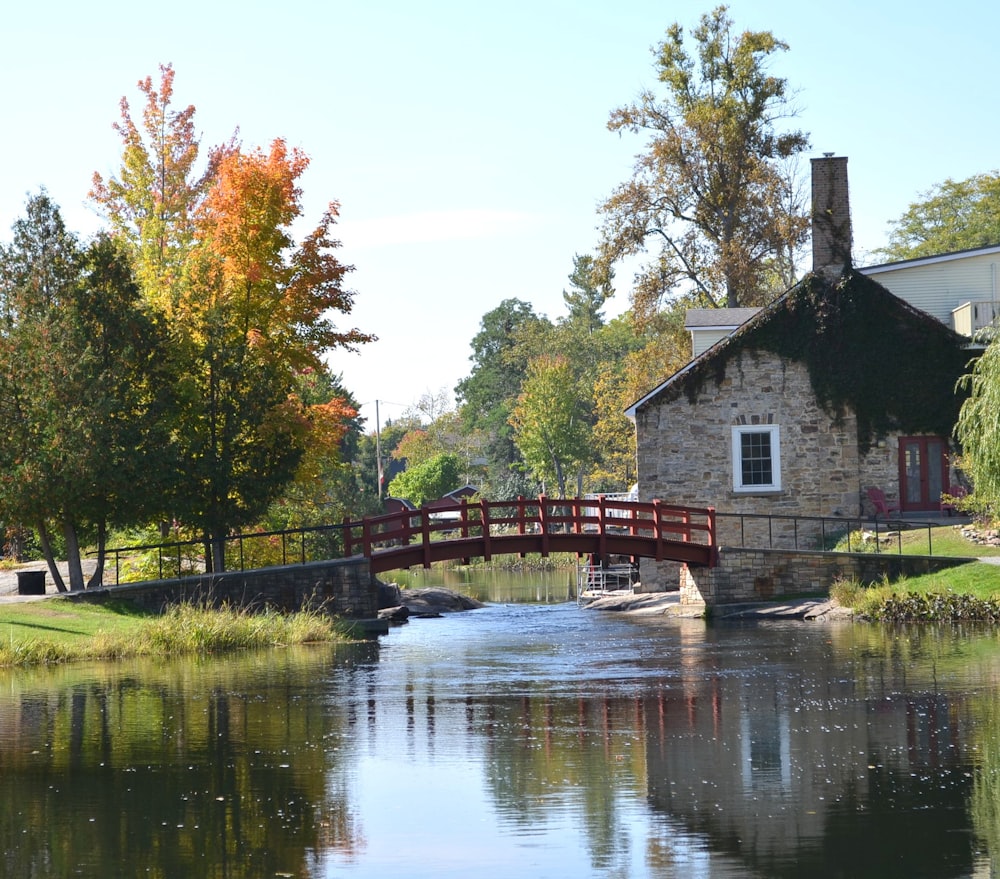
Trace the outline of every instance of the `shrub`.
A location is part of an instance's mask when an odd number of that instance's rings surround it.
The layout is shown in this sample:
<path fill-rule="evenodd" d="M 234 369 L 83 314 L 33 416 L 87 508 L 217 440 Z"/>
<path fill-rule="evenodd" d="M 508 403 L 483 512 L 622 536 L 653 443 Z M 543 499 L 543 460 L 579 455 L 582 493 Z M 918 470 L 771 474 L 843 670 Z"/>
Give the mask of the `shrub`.
<path fill-rule="evenodd" d="M 833 551 L 842 552 L 865 553 L 878 553 L 882 551 L 879 540 L 885 540 L 884 532 L 880 533 L 877 540 L 874 531 L 864 530 L 853 530 L 838 540 Z"/>

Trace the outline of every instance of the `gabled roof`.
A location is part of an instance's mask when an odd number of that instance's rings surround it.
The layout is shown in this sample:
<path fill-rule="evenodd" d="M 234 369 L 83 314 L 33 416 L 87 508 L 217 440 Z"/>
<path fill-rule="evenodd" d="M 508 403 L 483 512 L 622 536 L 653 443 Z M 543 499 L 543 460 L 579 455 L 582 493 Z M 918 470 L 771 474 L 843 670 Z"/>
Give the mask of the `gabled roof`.
<path fill-rule="evenodd" d="M 383 505 L 386 512 L 402 512 L 408 510 L 416 510 L 416 507 L 407 499 L 390 496 L 386 496 L 383 500 Z"/>
<path fill-rule="evenodd" d="M 743 324 L 761 310 L 760 308 L 692 308 L 687 310 L 685 317 L 685 329 L 705 328 L 726 329 L 731 330 Z"/>
<path fill-rule="evenodd" d="M 859 433 L 868 436 L 899 426 L 915 432 L 947 434 L 951 431 L 959 402 L 953 387 L 968 358 L 964 339 L 936 319 L 899 298 L 865 274 L 849 269 L 837 279 L 813 272 L 725 338 L 713 345 L 626 410 L 629 418 L 654 401 L 670 401 L 684 394 L 693 402 L 705 381 L 722 382 L 729 361 L 742 351 L 761 350 L 807 365 L 818 402 L 839 416 L 848 404 L 858 414 Z"/>
<path fill-rule="evenodd" d="M 456 503 L 460 503 L 464 499 L 468 499 L 479 493 L 478 488 L 469 484 L 460 487 L 446 493 L 442 497 L 424 504 L 424 508 L 433 509 L 450 506 Z"/>

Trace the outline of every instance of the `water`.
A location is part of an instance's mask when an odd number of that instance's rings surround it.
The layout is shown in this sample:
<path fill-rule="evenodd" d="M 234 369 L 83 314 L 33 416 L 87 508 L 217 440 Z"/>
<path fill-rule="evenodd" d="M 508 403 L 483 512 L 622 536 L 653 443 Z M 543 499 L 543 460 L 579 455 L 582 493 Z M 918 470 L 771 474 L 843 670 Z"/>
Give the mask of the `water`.
<path fill-rule="evenodd" d="M 966 877 L 995 875 L 1000 851 L 1000 638 L 988 631 L 794 623 L 705 624 L 701 621 L 638 620 L 553 601 L 539 604 L 498 604 L 479 611 L 408 623 L 374 644 L 279 651 L 220 659 L 92 665 L 0 674 L 0 877 L 138 876 L 193 877 L 605 877 Z"/>

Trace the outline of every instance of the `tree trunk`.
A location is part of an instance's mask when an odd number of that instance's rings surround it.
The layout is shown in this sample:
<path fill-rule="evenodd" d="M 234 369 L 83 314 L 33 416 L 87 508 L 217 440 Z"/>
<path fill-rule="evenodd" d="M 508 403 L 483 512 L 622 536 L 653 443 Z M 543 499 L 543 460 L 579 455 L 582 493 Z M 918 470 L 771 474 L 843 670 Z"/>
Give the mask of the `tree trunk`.
<path fill-rule="evenodd" d="M 84 591 L 84 581 L 78 536 L 74 524 L 67 519 L 64 523 L 64 533 L 66 541 L 66 549 L 68 569 L 70 584 L 70 591 Z"/>
<path fill-rule="evenodd" d="M 559 497 L 564 498 L 566 497 L 566 493 L 565 478 L 561 464 L 558 458 L 554 454 L 551 456 L 557 482 L 557 488 Z"/>
<path fill-rule="evenodd" d="M 51 544 L 44 521 L 39 521 L 36 526 L 44 555 L 52 578 L 58 591 L 62 593 L 67 591 L 65 583 L 62 577 L 52 551 Z"/>
<path fill-rule="evenodd" d="M 211 551 L 211 569 L 213 573 L 221 573 L 225 571 L 225 541 L 224 537 L 213 535 L 209 539 L 209 544 Z"/>
<path fill-rule="evenodd" d="M 107 534 L 106 523 L 102 521 L 98 526 L 97 549 L 97 561 L 95 570 L 89 579 L 86 585 L 87 590 L 103 585 L 103 577 L 106 555 L 106 542 Z"/>

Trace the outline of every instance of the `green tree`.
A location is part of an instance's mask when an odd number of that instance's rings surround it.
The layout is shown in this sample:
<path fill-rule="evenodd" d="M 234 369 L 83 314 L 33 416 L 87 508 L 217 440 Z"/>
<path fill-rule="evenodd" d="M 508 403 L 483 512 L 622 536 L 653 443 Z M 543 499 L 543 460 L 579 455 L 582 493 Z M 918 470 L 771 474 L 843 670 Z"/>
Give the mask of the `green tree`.
<path fill-rule="evenodd" d="M 987 510 L 995 517 L 1000 509 L 1000 338 L 995 338 L 974 363 L 971 372 L 960 381 L 960 387 L 970 394 L 962 406 L 956 428 L 956 435 L 963 448 L 962 467 L 973 483 L 973 501 L 977 507 Z"/>
<path fill-rule="evenodd" d="M 559 497 L 567 497 L 567 480 L 575 476 L 579 492 L 582 485 L 584 467 L 590 458 L 589 442 L 590 432 L 585 409 L 576 390 L 572 368 L 568 360 L 561 356 L 542 355 L 529 362 L 527 377 L 510 418 L 514 431 L 514 439 L 529 471 L 547 487 L 555 485 Z"/>
<path fill-rule="evenodd" d="M 71 590 L 85 588 L 80 549 L 85 540 L 97 543 L 99 564 L 90 584 L 101 582 L 108 526 L 132 525 L 162 512 L 164 493 L 177 471 L 169 422 L 163 415 L 170 407 L 172 376 L 165 371 L 165 332 L 142 303 L 126 256 L 108 237 L 100 236 L 84 249 L 65 228 L 58 209 L 44 193 L 29 200 L 25 217 L 14 224 L 14 242 L 0 254 L 0 291 L 4 320 L 0 335 L 0 418 L 7 440 L 0 449 L 0 505 L 6 520 L 34 525 L 58 590 L 66 588 L 54 561 L 53 530 L 64 538 Z"/>
<path fill-rule="evenodd" d="M 611 276 L 605 274 L 597 275 L 594 258 L 590 255 L 575 255 L 574 260 L 574 271 L 569 275 L 570 290 L 564 290 L 562 296 L 568 312 L 565 323 L 578 328 L 588 336 L 605 324 L 602 311 L 607 299 L 612 295 Z"/>
<path fill-rule="evenodd" d="M 263 524 L 268 531 L 322 525 L 339 522 L 345 517 L 356 518 L 369 511 L 362 508 L 355 481 L 352 463 L 356 460 L 361 433 L 361 420 L 358 416 L 358 405 L 352 394 L 344 388 L 340 376 L 331 374 L 325 367 L 320 369 L 308 369 L 296 376 L 296 391 L 310 420 L 310 440 L 293 479 L 271 505 Z"/>
<path fill-rule="evenodd" d="M 1000 244 L 1000 172 L 993 171 L 958 181 L 948 179 L 921 194 L 921 199 L 911 204 L 901 217 L 890 224 L 891 228 L 889 244 L 877 253 L 886 261 L 898 261 Z"/>
<path fill-rule="evenodd" d="M 547 355 L 557 355 L 565 359 L 572 377 L 572 390 L 577 399 L 580 414 L 591 432 L 587 455 L 580 462 L 584 490 L 589 491 L 623 491 L 634 481 L 635 461 L 634 429 L 622 412 L 632 399 L 622 399 L 622 372 L 631 355 L 647 343 L 652 329 L 662 322 L 658 319 L 645 328 L 638 327 L 628 314 L 605 323 L 601 310 L 610 289 L 598 282 L 593 257 L 576 255 L 570 276 L 571 290 L 562 293 L 568 312 L 553 324 L 542 322 L 526 325 L 516 332 L 515 357 L 525 363 Z"/>
<path fill-rule="evenodd" d="M 617 188 L 600 209 L 604 216 L 600 262 L 605 268 L 659 243 L 632 294 L 637 317 L 649 316 L 678 285 L 686 283 L 703 304 L 733 307 L 760 304 L 775 292 L 769 287 L 776 274 L 787 287 L 794 276 L 794 255 L 807 233 L 807 217 L 794 181 L 794 157 L 808 146 L 806 135 L 799 131 L 777 132 L 776 121 L 793 113 L 789 104 L 786 81 L 767 72 L 772 55 L 789 47 L 768 32 L 745 31 L 736 35 L 724 5 L 703 16 L 694 33 L 694 54 L 687 50 L 681 25 L 674 23 L 655 51 L 655 65 L 665 96 L 644 90 L 634 104 L 614 110 L 607 125 L 611 131 L 648 134 L 647 148 L 637 158 L 632 178 Z"/>
<path fill-rule="evenodd" d="M 393 454 L 403 438 L 412 428 L 409 422 L 390 420 L 380 427 L 378 439 L 375 432 L 367 433 L 360 438 L 355 463 L 355 472 L 361 511 L 368 513 L 378 513 L 383 511 L 379 502 L 378 467 L 377 463 L 378 451 L 381 450 L 383 480 L 381 495 L 385 494 L 386 489 L 394 477 L 405 469 L 402 461 L 396 459 Z"/>
<path fill-rule="evenodd" d="M 440 454 L 402 472 L 393 479 L 389 486 L 389 494 L 394 497 L 406 499 L 417 507 L 436 499 L 461 486 L 461 463 L 458 457 L 452 454 Z"/>
<path fill-rule="evenodd" d="M 480 329 L 472 341 L 472 370 L 469 376 L 459 382 L 455 390 L 460 416 L 466 431 L 481 430 L 483 437 L 482 449 L 488 463 L 487 479 L 494 488 L 494 496 L 500 497 L 503 492 L 518 487 L 509 479 L 512 466 L 520 462 L 520 456 L 513 442 L 509 419 L 526 374 L 526 361 L 518 351 L 519 339 L 527 329 L 547 322 L 537 316 L 530 304 L 515 298 L 505 300 L 496 308 L 486 313 L 481 320 Z"/>

